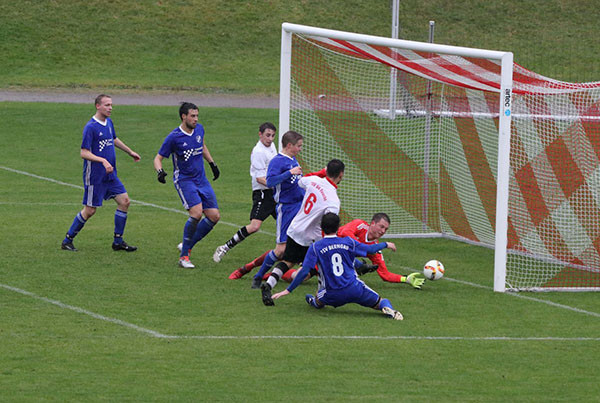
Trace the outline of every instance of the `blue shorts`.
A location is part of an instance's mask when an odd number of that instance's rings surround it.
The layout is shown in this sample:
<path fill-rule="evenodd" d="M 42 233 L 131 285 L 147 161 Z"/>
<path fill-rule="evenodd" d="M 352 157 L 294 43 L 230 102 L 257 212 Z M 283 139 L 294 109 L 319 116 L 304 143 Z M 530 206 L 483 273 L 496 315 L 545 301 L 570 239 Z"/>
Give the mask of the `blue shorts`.
<path fill-rule="evenodd" d="M 208 209 L 213 208 L 218 209 L 218 205 L 215 193 L 210 184 L 207 180 L 182 180 L 174 183 L 175 187 L 185 209 L 188 210 L 195 205 L 202 204 L 202 209 Z"/>
<path fill-rule="evenodd" d="M 108 200 L 116 197 L 117 195 L 127 193 L 124 186 L 118 177 L 114 176 L 110 180 L 94 184 L 84 185 L 83 205 L 93 207 L 101 207 L 103 203 L 103 200 Z"/>
<path fill-rule="evenodd" d="M 301 201 L 293 204 L 284 204 L 278 203 L 276 207 L 277 216 L 276 221 L 276 243 L 286 243 L 287 239 L 287 231 L 290 224 L 293 219 L 299 210 L 301 205 Z"/>
<path fill-rule="evenodd" d="M 342 289 L 334 290 L 320 289 L 317 293 L 317 297 L 320 302 L 326 305 L 337 307 L 350 303 L 354 303 L 371 308 L 377 304 L 380 298 L 377 293 L 366 285 L 362 281 L 357 279 L 352 285 Z"/>

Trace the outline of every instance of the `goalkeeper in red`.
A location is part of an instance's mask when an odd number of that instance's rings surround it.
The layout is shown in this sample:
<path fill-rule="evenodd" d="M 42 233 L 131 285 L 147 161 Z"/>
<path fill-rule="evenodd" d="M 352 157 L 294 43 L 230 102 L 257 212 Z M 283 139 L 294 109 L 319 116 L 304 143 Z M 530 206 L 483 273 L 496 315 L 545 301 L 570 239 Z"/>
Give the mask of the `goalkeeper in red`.
<path fill-rule="evenodd" d="M 362 306 L 379 310 L 385 315 L 395 320 L 403 320 L 403 315 L 394 309 L 388 299 L 381 297 L 358 278 L 353 266 L 353 261 L 356 257 L 376 253 L 385 248 L 396 250 L 394 243 L 385 242 L 366 245 L 351 238 L 335 236 L 339 226 L 339 216 L 334 213 L 327 213 L 322 217 L 321 226 L 325 237 L 310 245 L 306 253 L 302 268 L 294 280 L 285 290 L 273 295 L 271 299 L 277 299 L 289 294 L 305 279 L 312 267 L 318 266 L 319 283 L 317 296 L 307 294 L 305 298 L 306 302 L 316 309 L 320 309 L 327 305 L 335 307 L 339 307 L 349 303 L 355 303 Z"/>
<path fill-rule="evenodd" d="M 370 224 L 363 220 L 357 219 L 350 222 L 340 227 L 337 233 L 339 237 L 349 237 L 362 243 L 368 245 L 378 243 L 379 239 L 386 233 L 390 225 L 390 219 L 388 215 L 384 213 L 376 213 L 372 218 Z M 407 276 L 401 275 L 388 271 L 382 254 L 379 252 L 371 254 L 366 256 L 374 266 L 368 265 L 358 260 L 355 261 L 355 269 L 360 276 L 377 267 L 377 273 L 383 281 L 395 283 L 407 283 L 411 285 L 416 289 L 420 289 L 425 280 L 419 273 L 412 273 Z"/>

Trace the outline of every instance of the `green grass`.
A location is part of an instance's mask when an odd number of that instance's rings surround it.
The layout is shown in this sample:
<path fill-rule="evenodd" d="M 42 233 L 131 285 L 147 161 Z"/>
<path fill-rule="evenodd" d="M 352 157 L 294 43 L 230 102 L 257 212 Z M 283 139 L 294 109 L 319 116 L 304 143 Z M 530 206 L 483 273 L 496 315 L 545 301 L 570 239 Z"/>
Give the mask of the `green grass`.
<path fill-rule="evenodd" d="M 391 13 L 389 0 L 360 1 L 356 0 L 260 0 L 252 1 L 230 0 L 144 0 L 140 1 L 114 0 L 100 3 L 71 0 L 55 1 L 0 1 L 0 88 L 59 88 L 64 90 L 185 91 L 212 93 L 278 93 L 281 22 L 290 22 L 389 37 L 391 30 Z M 600 46 L 597 40 L 600 9 L 595 1 L 521 0 L 486 1 L 404 0 L 400 2 L 401 38 L 427 41 L 429 20 L 436 21 L 435 42 L 447 44 L 513 51 L 517 63 L 542 74 L 569 81 L 591 81 L 600 79 L 600 66 L 596 61 Z"/>
<path fill-rule="evenodd" d="M 275 110 L 201 109 L 200 114 L 207 131 L 206 141 L 223 174 L 214 184 L 223 219 L 195 249 L 192 256 L 199 269 L 188 271 L 177 268 L 175 246 L 180 240 L 186 216 L 172 186 L 158 184 L 151 162 L 165 135 L 178 124 L 174 108 L 116 106 L 113 115 L 118 135 L 143 157 L 137 164 L 118 151 L 119 174 L 133 199 L 175 210 L 170 211 L 134 202 L 131 206 L 125 238 L 140 249 L 132 254 L 111 252 L 114 203 L 99 209 L 76 239 L 77 253 L 62 252 L 58 246 L 80 205 L 82 190 L 64 184 L 81 185 L 80 143 L 82 126 L 93 113 L 91 105 L 0 103 L 0 205 L 2 258 L 0 262 L 0 390 L 3 401 L 312 401 L 596 401 L 600 393 L 596 375 L 600 369 L 600 301 L 595 293 L 520 294 L 523 298 L 492 292 L 493 254 L 490 250 L 443 240 L 397 240 L 398 253 L 384 252 L 391 271 L 404 273 L 419 269 L 424 262 L 434 257 L 446 263 L 446 279 L 427 283 L 421 292 L 407 286 L 384 283 L 375 275 L 364 276 L 366 282 L 406 315 L 404 322 L 389 321 L 376 312 L 355 306 L 315 311 L 305 304 L 303 294 L 316 291 L 314 279 L 272 307 L 264 307 L 256 290 L 251 291 L 249 277 L 235 282 L 227 279 L 229 273 L 273 244 L 273 220 L 266 221 L 262 233 L 255 234 L 231 251 L 219 265 L 212 262 L 212 252 L 247 221 L 250 204 L 249 152 L 256 140 L 257 125 L 266 120 L 277 121 Z M 117 321 L 123 321 L 173 338 L 160 338 Z M 30 175 L 53 179 L 62 183 L 45 180 Z"/>

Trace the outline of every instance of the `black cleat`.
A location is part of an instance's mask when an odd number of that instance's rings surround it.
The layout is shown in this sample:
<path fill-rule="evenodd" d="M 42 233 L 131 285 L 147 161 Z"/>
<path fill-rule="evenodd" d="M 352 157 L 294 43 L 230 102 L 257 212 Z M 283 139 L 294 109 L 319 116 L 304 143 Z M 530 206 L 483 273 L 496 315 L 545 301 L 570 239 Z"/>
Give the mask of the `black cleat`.
<path fill-rule="evenodd" d="M 360 276 L 375 271 L 378 269 L 378 265 L 374 264 L 376 265 L 367 264 L 364 260 L 360 259 L 360 260 L 363 264 L 359 267 L 355 269 L 359 277 Z"/>
<path fill-rule="evenodd" d="M 127 252 L 132 252 L 137 250 L 137 247 L 129 245 L 124 241 L 122 243 L 118 244 L 114 243 L 112 244 L 112 248 L 114 251 L 118 251 L 123 250 Z"/>
<path fill-rule="evenodd" d="M 261 288 L 261 284 L 262 280 L 260 277 L 253 277 L 252 281 L 251 286 L 252 289 L 256 289 Z"/>
<path fill-rule="evenodd" d="M 261 285 L 262 299 L 264 305 L 269 306 L 274 306 L 274 301 L 272 300 L 271 293 L 271 287 L 266 283 L 265 283 Z"/>
<path fill-rule="evenodd" d="M 63 242 L 61 245 L 61 249 L 73 252 L 79 251 L 74 247 L 72 241 L 68 242 Z"/>

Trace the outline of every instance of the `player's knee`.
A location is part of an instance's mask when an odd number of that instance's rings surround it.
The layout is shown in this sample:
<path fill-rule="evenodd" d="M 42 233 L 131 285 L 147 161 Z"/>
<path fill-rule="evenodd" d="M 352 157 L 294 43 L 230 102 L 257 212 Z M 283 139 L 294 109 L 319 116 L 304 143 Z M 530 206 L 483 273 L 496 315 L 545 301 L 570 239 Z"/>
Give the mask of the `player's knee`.
<path fill-rule="evenodd" d="M 249 225 L 246 226 L 246 229 L 249 235 L 250 234 L 257 232 L 260 229 L 261 225 L 261 221 L 256 220 L 252 220 Z"/>
<path fill-rule="evenodd" d="M 124 211 L 126 211 L 129 207 L 131 202 L 129 198 L 130 197 L 125 197 L 118 202 L 118 208 Z"/>
<path fill-rule="evenodd" d="M 82 211 L 81 213 L 83 218 L 86 220 L 87 220 L 95 214 L 97 208 L 89 206 L 85 206 Z"/>

